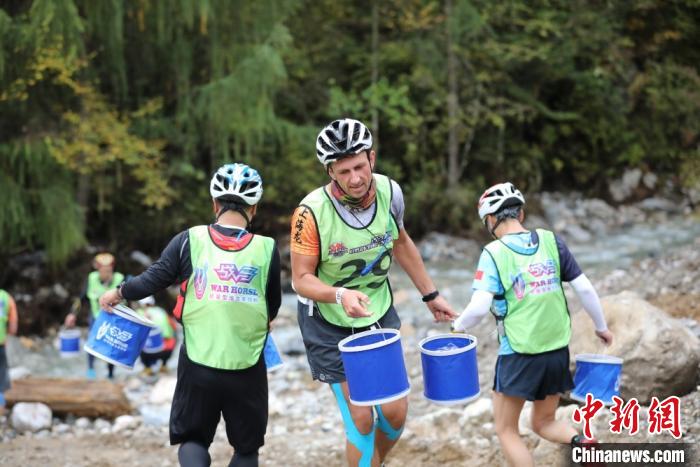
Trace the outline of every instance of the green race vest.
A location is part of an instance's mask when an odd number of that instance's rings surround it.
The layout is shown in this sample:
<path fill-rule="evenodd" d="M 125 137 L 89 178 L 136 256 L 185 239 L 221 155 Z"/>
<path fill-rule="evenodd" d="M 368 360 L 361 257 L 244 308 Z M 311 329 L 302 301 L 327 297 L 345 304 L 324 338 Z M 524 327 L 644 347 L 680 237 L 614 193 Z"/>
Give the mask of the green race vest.
<path fill-rule="evenodd" d="M 504 243 L 498 240 L 489 243 L 485 248 L 494 260 L 504 289 L 507 309 L 504 321 L 504 329 L 510 345 L 516 352 L 526 354 L 536 354 L 568 346 L 571 334 L 570 316 L 560 278 L 560 269 L 559 256 L 554 234 L 549 231 L 538 229 L 539 245 L 537 251 L 530 255 L 519 254 L 512 250 Z"/>
<path fill-rule="evenodd" d="M 9 294 L 4 290 L 0 288 L 0 345 L 3 345 L 5 343 L 7 332 L 7 325 L 9 318 Z"/>
<path fill-rule="evenodd" d="M 88 277 L 87 296 L 89 300 L 93 317 L 96 318 L 100 312 L 99 299 L 102 294 L 111 289 L 116 288 L 119 284 L 123 282 L 124 278 L 123 274 L 114 271 L 111 282 L 105 286 L 100 280 L 98 271 L 92 271 Z"/>
<path fill-rule="evenodd" d="M 371 303 L 368 308 L 374 314 L 370 317 L 354 318 L 348 317 L 342 306 L 334 303 L 317 303 L 318 308 L 324 319 L 333 324 L 345 327 L 364 327 L 373 324 L 385 314 L 392 304 L 393 299 L 387 275 L 392 262 L 393 243 L 398 237 L 399 232 L 397 224 L 391 213 L 392 193 L 390 179 L 386 176 L 375 174 L 374 178 L 376 186 L 376 211 L 373 219 L 366 228 L 356 228 L 347 224 L 337 211 L 325 187 L 318 188 L 304 198 L 300 204 L 308 208 L 314 217 L 318 232 L 320 253 L 317 275 L 322 282 L 331 286 L 358 289 L 369 296 Z"/>
<path fill-rule="evenodd" d="M 159 307 L 155 306 L 149 306 L 139 311 L 139 315 L 147 319 L 149 319 L 157 326 L 161 333 L 162 339 L 172 338 L 174 335 L 174 331 L 169 322 L 166 311 Z"/>
<path fill-rule="evenodd" d="M 268 275 L 274 247 L 274 239 L 255 234 L 247 246 L 237 251 L 226 251 L 217 246 L 211 238 L 208 226 L 197 226 L 189 229 L 189 239 L 193 272 L 188 282 L 182 316 L 187 354 L 190 360 L 209 367 L 228 370 L 246 369 L 252 366 L 259 360 L 268 331 L 268 317 L 266 293 Z"/>

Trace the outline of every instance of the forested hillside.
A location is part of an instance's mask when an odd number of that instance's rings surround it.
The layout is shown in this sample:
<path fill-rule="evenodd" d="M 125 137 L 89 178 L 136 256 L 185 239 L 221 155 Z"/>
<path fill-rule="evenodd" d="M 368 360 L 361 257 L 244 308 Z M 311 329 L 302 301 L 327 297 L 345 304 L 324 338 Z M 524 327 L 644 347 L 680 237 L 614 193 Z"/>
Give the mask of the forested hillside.
<path fill-rule="evenodd" d="M 486 184 L 510 179 L 526 191 L 575 189 L 606 198 L 606 180 L 620 175 L 623 168 L 638 167 L 681 189 L 698 183 L 700 110 L 700 3 L 692 0 L 584 1 L 393 0 L 340 2 L 329 0 L 138 0 L 6 0 L 0 3 L 0 240 L 0 258 L 42 248 L 56 267 L 87 243 L 157 252 L 177 230 L 211 220 L 208 180 L 214 168 L 226 161 L 243 161 L 259 169 L 266 185 L 256 229 L 281 235 L 288 229 L 289 215 L 302 196 L 326 177 L 315 156 L 314 141 L 317 131 L 330 120 L 344 115 L 362 119 L 374 130 L 379 170 L 401 182 L 407 199 L 407 223 L 417 235 L 433 229 L 462 234 L 475 222 L 474 203 Z"/>

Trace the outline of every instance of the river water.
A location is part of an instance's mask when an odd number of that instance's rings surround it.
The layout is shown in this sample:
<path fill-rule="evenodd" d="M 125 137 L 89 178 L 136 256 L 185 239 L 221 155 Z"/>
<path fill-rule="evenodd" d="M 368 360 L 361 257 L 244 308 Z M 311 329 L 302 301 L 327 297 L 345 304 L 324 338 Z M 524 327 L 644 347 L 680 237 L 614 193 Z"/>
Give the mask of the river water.
<path fill-rule="evenodd" d="M 649 257 L 661 256 L 679 247 L 692 243 L 695 238 L 700 237 L 700 221 L 685 217 L 665 221 L 657 224 L 641 224 L 595 236 L 589 242 L 579 243 L 567 241 L 568 246 L 584 272 L 594 283 L 612 271 L 618 269 L 627 270 L 638 260 Z M 427 263 L 428 271 L 443 295 L 447 296 L 454 307 L 459 310 L 463 309 L 471 295 L 471 285 L 478 258 L 466 258 L 462 261 L 444 261 Z M 410 278 L 396 265 L 391 271 L 391 279 L 394 290 L 407 289 L 412 288 Z"/>
<path fill-rule="evenodd" d="M 616 269 L 629 269 L 637 259 L 660 255 L 691 242 L 700 235 L 700 221 L 685 218 L 670 220 L 655 224 L 643 224 L 597 236 L 587 243 L 569 243 L 569 247 L 584 271 L 593 281 Z M 25 346 L 16 338 L 8 339 L 8 351 L 11 367 L 23 367 L 36 376 L 84 377 L 87 357 L 83 354 L 74 358 L 61 358 L 57 350 L 57 337 L 53 338 L 25 340 Z M 462 310 L 467 303 L 471 292 L 471 283 L 478 257 L 456 261 L 427 262 L 429 273 L 440 290 L 456 310 Z M 403 320 L 417 327 L 427 325 L 431 320 L 409 278 L 395 263 L 390 273 L 395 299 Z M 279 322 L 273 333 L 281 350 L 298 354 L 302 352 L 301 339 L 295 324 L 296 306 L 296 295 L 284 294 Z M 96 365 L 98 377 L 104 377 L 106 373 L 105 364 L 97 360 Z M 132 372 L 117 368 L 117 379 L 122 380 Z M 176 351 L 168 365 L 172 370 L 177 366 Z M 296 365 L 303 364 L 303 359 L 295 358 Z M 143 367 L 137 364 L 135 371 L 140 371 Z M 14 376 L 19 376 L 15 368 Z M 29 342 L 33 347 L 27 348 Z M 85 338 L 86 330 L 82 330 Z"/>

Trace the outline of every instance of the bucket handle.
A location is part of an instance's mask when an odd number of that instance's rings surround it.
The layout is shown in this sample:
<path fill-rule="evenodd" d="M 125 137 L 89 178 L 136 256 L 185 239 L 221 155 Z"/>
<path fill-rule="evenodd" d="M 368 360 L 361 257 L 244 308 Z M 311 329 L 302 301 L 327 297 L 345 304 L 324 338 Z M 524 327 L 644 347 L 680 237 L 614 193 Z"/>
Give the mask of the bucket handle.
<path fill-rule="evenodd" d="M 383 328 L 379 322 L 378 320 L 377 322 L 376 322 L 369 326 L 369 330 L 383 329 Z M 383 332 L 382 335 L 382 340 L 386 341 L 387 340 L 386 336 Z M 351 327 L 351 332 L 354 336 L 355 332 L 354 327 Z"/>

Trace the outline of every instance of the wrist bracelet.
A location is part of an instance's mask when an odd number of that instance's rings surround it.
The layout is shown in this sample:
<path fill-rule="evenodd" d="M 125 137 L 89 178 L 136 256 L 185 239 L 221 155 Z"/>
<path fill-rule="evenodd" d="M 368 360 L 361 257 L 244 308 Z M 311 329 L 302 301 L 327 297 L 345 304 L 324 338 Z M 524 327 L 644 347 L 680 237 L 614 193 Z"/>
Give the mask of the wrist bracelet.
<path fill-rule="evenodd" d="M 436 290 L 427 294 L 422 297 L 422 301 L 426 303 L 431 301 L 435 299 L 439 294 L 439 292 L 436 288 Z"/>
<path fill-rule="evenodd" d="M 347 289 L 342 287 L 338 287 L 340 288 L 336 289 L 335 296 L 335 300 L 338 305 L 342 305 L 342 297 L 345 292 Z"/>

